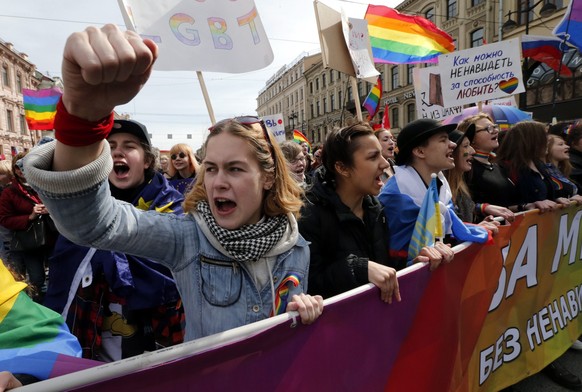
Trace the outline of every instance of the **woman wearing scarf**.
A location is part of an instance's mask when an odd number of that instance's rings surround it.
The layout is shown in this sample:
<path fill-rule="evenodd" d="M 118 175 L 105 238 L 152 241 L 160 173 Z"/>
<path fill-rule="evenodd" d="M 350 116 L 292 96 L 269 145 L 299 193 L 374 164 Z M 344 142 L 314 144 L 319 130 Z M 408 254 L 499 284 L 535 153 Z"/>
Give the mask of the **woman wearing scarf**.
<path fill-rule="evenodd" d="M 161 214 L 155 211 L 141 211 L 110 196 L 106 180 L 113 167 L 109 145 L 103 140 L 111 129 L 114 106 L 128 102 L 137 94 L 150 75 L 157 53 L 156 44 L 130 31 L 122 32 L 114 25 L 108 24 L 99 29 L 90 28 L 69 38 L 64 51 L 63 74 L 64 90 L 55 121 L 56 142 L 35 149 L 25 162 L 25 168 L 30 171 L 30 180 L 52 212 L 64 235 L 77 243 L 149 258 L 169 268 L 174 276 L 184 304 L 186 323 L 185 341 L 217 333 L 288 311 L 298 311 L 302 323 L 312 323 L 323 311 L 323 298 L 306 295 L 309 258 L 308 244 L 298 233 L 296 220 L 301 204 L 301 189 L 291 178 L 279 147 L 259 119 L 245 118 L 223 120 L 213 126 L 204 146 L 205 156 L 194 186 L 184 202 L 185 215 Z M 107 57 L 107 67 L 99 61 Z"/>

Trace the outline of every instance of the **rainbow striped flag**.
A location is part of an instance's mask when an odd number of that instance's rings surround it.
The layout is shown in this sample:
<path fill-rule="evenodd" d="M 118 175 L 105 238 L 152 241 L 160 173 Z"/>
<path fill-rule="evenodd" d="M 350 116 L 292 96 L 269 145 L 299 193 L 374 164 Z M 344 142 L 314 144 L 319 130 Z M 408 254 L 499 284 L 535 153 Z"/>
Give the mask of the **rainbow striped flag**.
<path fill-rule="evenodd" d="M 409 245 L 408 254 L 408 259 L 412 260 L 417 257 L 423 247 L 428 246 L 434 246 L 436 238 L 443 237 L 443 229 L 441 219 L 437 181 L 437 176 L 433 173 L 431 182 L 424 197 L 414 228 Z"/>
<path fill-rule="evenodd" d="M 439 55 L 452 52 L 455 48 L 453 39 L 450 35 L 436 27 L 433 23 L 423 17 L 402 14 L 392 8 L 381 6 L 369 5 L 364 18 L 368 21 L 368 29 L 371 42 L 374 63 L 410 64 L 415 63 L 436 63 Z"/>
<path fill-rule="evenodd" d="M 377 83 L 370 91 L 368 95 L 364 101 L 363 105 L 368 112 L 368 120 L 371 120 L 376 114 L 379 108 L 379 103 L 381 99 L 382 95 L 382 83 L 381 78 L 378 78 Z"/>
<path fill-rule="evenodd" d="M 23 89 L 23 95 L 26 121 L 30 130 L 52 130 L 54 127 L 54 120 L 56 113 L 56 106 L 63 92 L 57 87 L 38 90 Z"/>
<path fill-rule="evenodd" d="M 99 362 L 78 358 L 81 354 L 81 348 L 77 340 L 69 331 L 61 316 L 53 311 L 32 301 L 23 291 L 26 287 L 25 283 L 15 281 L 12 275 L 0 260 L 0 370 L 30 375 L 41 380 L 99 365 Z"/>
<path fill-rule="evenodd" d="M 294 130 L 293 133 L 293 138 L 294 142 L 301 144 L 301 143 L 305 142 L 307 143 L 309 147 L 309 151 L 311 151 L 311 145 L 309 141 L 305 135 L 301 132 L 297 130 Z"/>

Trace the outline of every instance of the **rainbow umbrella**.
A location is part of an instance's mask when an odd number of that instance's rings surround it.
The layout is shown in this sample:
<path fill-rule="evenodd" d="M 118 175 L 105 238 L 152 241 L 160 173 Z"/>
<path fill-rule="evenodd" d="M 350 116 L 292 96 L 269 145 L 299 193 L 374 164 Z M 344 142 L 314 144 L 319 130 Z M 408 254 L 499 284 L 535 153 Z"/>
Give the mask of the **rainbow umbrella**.
<path fill-rule="evenodd" d="M 524 120 L 532 120 L 531 113 L 525 112 L 515 107 L 502 105 L 483 105 L 481 111 L 491 116 L 495 123 L 499 125 L 503 128 L 507 128 L 512 125 Z M 478 114 L 480 112 L 478 106 L 475 106 L 463 109 L 462 113 L 446 118 L 443 122 L 443 124 L 451 124 L 458 123 L 465 118 Z"/>

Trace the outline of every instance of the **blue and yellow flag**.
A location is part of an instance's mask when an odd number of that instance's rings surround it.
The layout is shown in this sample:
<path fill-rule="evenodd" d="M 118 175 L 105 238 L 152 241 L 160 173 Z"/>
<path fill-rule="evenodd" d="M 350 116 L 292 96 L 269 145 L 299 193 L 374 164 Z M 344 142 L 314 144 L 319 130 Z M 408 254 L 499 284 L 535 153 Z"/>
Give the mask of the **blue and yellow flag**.
<path fill-rule="evenodd" d="M 428 246 L 433 246 L 436 238 L 443 237 L 443 231 L 440 212 L 438 188 L 435 174 L 433 174 L 418 215 L 409 245 L 408 254 L 408 259 L 411 260 L 417 257 L 423 247 Z"/>

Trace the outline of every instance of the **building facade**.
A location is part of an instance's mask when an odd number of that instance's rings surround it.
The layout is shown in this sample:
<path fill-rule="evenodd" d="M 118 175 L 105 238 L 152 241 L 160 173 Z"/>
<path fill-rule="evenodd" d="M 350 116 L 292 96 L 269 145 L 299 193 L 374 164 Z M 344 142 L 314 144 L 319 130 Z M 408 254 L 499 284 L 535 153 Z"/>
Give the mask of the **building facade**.
<path fill-rule="evenodd" d="M 13 45 L 0 39 L 0 159 L 7 159 L 19 152 L 29 150 L 42 136 L 40 131 L 29 131 L 25 118 L 22 89 L 35 89 L 42 83 L 48 83 L 53 82 L 35 70 L 35 65 L 30 62 L 27 55 L 16 50 Z"/>
<path fill-rule="evenodd" d="M 356 120 L 355 94 L 359 95 L 360 105 L 374 85 L 358 80 L 357 92 L 353 92 L 347 76 L 335 70 L 324 69 L 321 54 L 301 57 L 291 64 L 280 69 L 266 84 L 259 94 L 257 111 L 259 115 L 282 113 L 285 121 L 288 134 L 294 129 L 300 129 L 313 142 L 323 141 L 326 135 L 333 127 L 348 125 Z M 569 2 L 561 0 L 549 0 L 555 7 L 555 11 L 550 15 L 542 11 L 546 1 L 520 0 L 501 1 L 485 0 L 406 0 L 395 8 L 402 13 L 423 16 L 451 35 L 458 50 L 476 47 L 501 40 L 519 37 L 527 31 L 531 35 L 551 36 L 553 29 L 562 18 Z M 565 55 L 564 60 L 574 72 L 574 77 L 556 81 L 554 71 L 544 64 L 528 61 L 524 67 L 531 76 L 527 80 L 527 92 L 520 101 L 522 109 L 533 112 L 534 118 L 544 121 L 550 121 L 552 116 L 559 116 L 561 120 L 573 115 L 573 105 L 579 104 L 582 88 L 581 70 L 582 60 L 578 52 L 574 51 Z M 392 132 L 397 135 L 402 127 L 416 118 L 416 105 L 412 74 L 414 67 L 427 65 L 415 65 L 375 64 L 383 80 L 383 91 L 379 112 L 372 121 L 379 124 L 387 104 Z M 506 28 L 510 19 L 515 23 L 512 30 Z M 363 116 L 367 118 L 365 110 Z"/>

